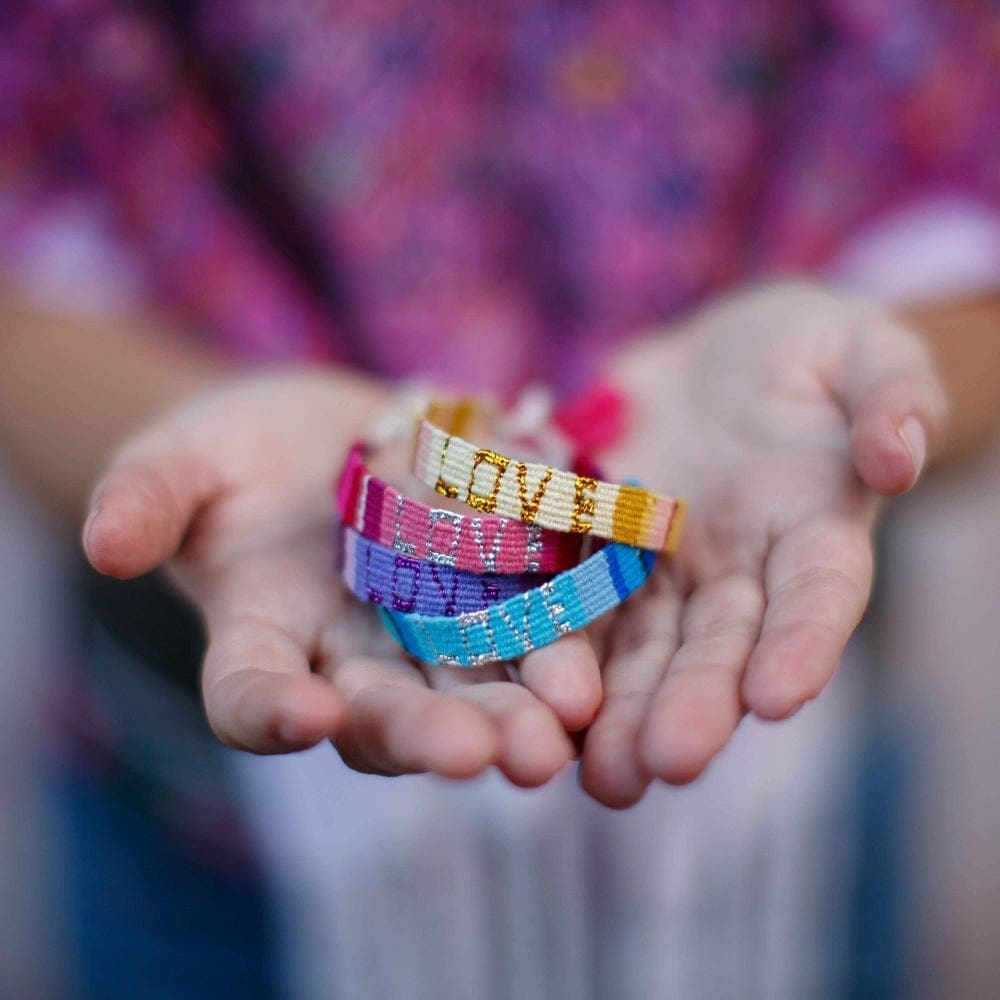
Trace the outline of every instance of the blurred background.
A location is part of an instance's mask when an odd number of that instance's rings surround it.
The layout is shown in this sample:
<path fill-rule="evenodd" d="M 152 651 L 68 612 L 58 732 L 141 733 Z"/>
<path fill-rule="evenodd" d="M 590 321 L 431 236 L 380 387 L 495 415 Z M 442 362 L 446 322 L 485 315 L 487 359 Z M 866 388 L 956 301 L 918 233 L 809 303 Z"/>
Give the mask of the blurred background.
<path fill-rule="evenodd" d="M 30 346 L 15 343 L 21 307 L 55 313 L 69 336 L 141 311 L 152 323 L 252 366 L 302 359 L 350 362 L 395 379 L 418 371 L 509 394 L 530 374 L 571 393 L 600 373 L 608 337 L 669 320 L 748 279 L 803 272 L 892 306 L 995 293 L 1000 277 L 996 128 L 997 16 L 991 4 L 858 3 L 653 5 L 485 4 L 474 13 L 438 3 L 417 14 L 399 4 L 121 3 L 93 1 L 0 6 L 0 277 L 7 386 L 38 377 Z M 459 790 L 428 778 L 394 783 L 348 772 L 328 746 L 289 759 L 251 759 L 214 745 L 189 690 L 199 631 L 153 584 L 136 598 L 103 591 L 81 568 L 74 515 L 8 435 L 0 459 L 0 991 L 6 998 L 220 995 L 308 997 L 995 996 L 1000 982 L 1000 620 L 1000 437 L 995 430 L 891 508 L 879 536 L 879 580 L 872 609 L 830 690 L 785 725 L 746 724 L 706 777 L 687 790 L 657 789 L 631 814 L 610 814 L 583 798 L 572 777 L 536 792 L 513 791 L 491 776 Z M 182 665 L 174 670 L 108 624 L 147 621 L 154 644 Z M 15 392 L 0 410 L 12 428 Z M 476 333 L 452 344 L 440 330 Z"/>

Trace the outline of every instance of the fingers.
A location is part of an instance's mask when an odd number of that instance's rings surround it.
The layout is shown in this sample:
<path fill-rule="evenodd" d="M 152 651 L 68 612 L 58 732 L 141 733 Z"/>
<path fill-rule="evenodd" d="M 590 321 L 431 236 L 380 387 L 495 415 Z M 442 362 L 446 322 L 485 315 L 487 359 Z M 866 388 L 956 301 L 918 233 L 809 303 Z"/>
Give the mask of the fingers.
<path fill-rule="evenodd" d="M 884 495 L 894 495 L 912 488 L 929 458 L 943 448 L 947 427 L 947 397 L 935 371 L 928 351 L 915 334 L 882 317 L 876 317 L 855 335 L 853 350 L 845 367 L 840 394 L 850 422 L 852 453 L 857 472 L 868 487 Z"/>
<path fill-rule="evenodd" d="M 533 788 L 551 779 L 569 760 L 574 749 L 557 717 L 528 690 L 511 682 L 500 664 L 478 670 L 426 667 L 424 675 L 401 657 L 355 655 L 329 667 L 330 677 L 349 702 L 350 723 L 334 742 L 345 761 L 356 770 L 387 775 L 430 772 L 449 778 L 472 778 L 494 764 L 516 785 Z"/>
<path fill-rule="evenodd" d="M 326 679 L 312 674 L 310 659 L 317 647 L 320 630 L 332 618 L 336 620 L 343 614 L 339 591 L 331 587 L 327 567 L 328 557 L 322 538 L 307 537 L 296 547 L 277 553 L 256 553 L 208 575 L 202 583 L 200 605 L 205 615 L 209 637 L 202 673 L 203 698 L 209 723 L 221 740 L 230 746 L 259 753 L 281 753 L 305 748 L 337 734 L 346 722 L 346 701 Z"/>
<path fill-rule="evenodd" d="M 548 781 L 568 763 L 575 749 L 555 713 L 526 688 L 510 682 L 503 668 L 495 665 L 481 670 L 467 670 L 459 668 L 432 668 L 428 671 L 431 682 L 436 689 L 448 692 L 480 707 L 492 719 L 497 735 L 497 755 L 495 763 L 511 782 L 522 787 L 536 787 Z"/>
<path fill-rule="evenodd" d="M 861 620 L 871 589 L 873 566 L 872 548 L 867 530 L 854 522 L 830 517 L 806 522 L 779 540 L 769 554 L 765 571 L 767 605 L 759 638 L 747 665 L 742 687 L 743 700 L 754 713 L 765 719 L 782 719 L 794 713 L 802 704 L 816 696 L 831 677 L 853 631 Z"/>
<path fill-rule="evenodd" d="M 600 667 L 590 639 L 585 633 L 571 633 L 551 644 L 527 654 L 520 662 L 520 678 L 525 687 L 550 708 L 567 732 L 577 732 L 585 728 L 592 720 L 601 702 L 602 690 Z"/>
<path fill-rule="evenodd" d="M 153 569 L 172 556 L 181 543 L 197 510 L 211 497 L 218 487 L 216 477 L 207 462 L 179 443 L 171 443 L 158 437 L 135 443 L 115 459 L 94 490 L 88 515 L 83 531 L 83 547 L 90 562 L 99 572 L 120 578 L 131 578 Z"/>
<path fill-rule="evenodd" d="M 499 739 L 494 721 L 482 708 L 442 690 L 434 690 L 426 678 L 445 677 L 432 667 L 421 672 L 388 634 L 371 609 L 343 596 L 340 612 L 323 628 L 321 670 L 344 696 L 349 706 L 349 723 L 333 742 L 347 765 L 362 772 L 390 775 L 430 772 L 446 777 L 461 779 L 476 776 L 499 759 Z M 505 669 L 500 664 L 483 671 L 482 676 L 506 677 Z"/>
<path fill-rule="evenodd" d="M 586 735 L 579 778 L 583 789 L 599 802 L 612 808 L 627 808 L 640 800 L 653 777 L 638 754 L 639 735 L 652 698 L 679 643 L 680 617 L 683 598 L 669 574 L 659 569 L 651 577 L 644 590 L 623 608 L 608 642 L 608 654 L 603 673 L 604 698 L 600 710 Z"/>
<path fill-rule="evenodd" d="M 349 724 L 334 742 L 345 761 L 355 769 L 387 775 L 429 771 L 450 778 L 471 778 L 494 764 L 516 785 L 532 787 L 549 780 L 569 761 L 573 748 L 559 717 L 527 688 L 511 682 L 504 663 L 473 669 L 427 666 L 418 670 L 393 642 L 369 609 L 351 602 L 337 621 L 324 629 L 325 672 L 349 704 Z M 562 675 L 563 661 L 552 657 L 556 679 Z M 577 663 L 571 649 L 567 663 Z"/>
<path fill-rule="evenodd" d="M 311 674 L 304 646 L 296 637 L 271 622 L 255 618 L 232 617 L 214 625 L 203 669 L 203 692 L 207 718 L 218 738 L 228 746 L 257 753 L 281 753 L 303 749 L 334 736 L 347 720 L 344 698 L 323 678 Z"/>
<path fill-rule="evenodd" d="M 696 778 L 733 735 L 744 713 L 739 683 L 759 632 L 764 608 L 763 584 L 751 575 L 734 575 L 702 585 L 688 600 L 682 618 L 682 643 L 671 659 L 665 677 L 652 700 L 639 737 L 639 757 L 649 773 L 672 783 L 686 783 Z"/>
<path fill-rule="evenodd" d="M 497 730 L 488 713 L 475 705 L 427 687 L 419 671 L 401 657 L 397 659 L 375 656 L 354 655 L 329 666 L 330 678 L 349 703 L 349 722 L 333 742 L 347 764 L 358 771 L 387 775 L 430 772 L 454 779 L 474 778 L 500 757 Z"/>

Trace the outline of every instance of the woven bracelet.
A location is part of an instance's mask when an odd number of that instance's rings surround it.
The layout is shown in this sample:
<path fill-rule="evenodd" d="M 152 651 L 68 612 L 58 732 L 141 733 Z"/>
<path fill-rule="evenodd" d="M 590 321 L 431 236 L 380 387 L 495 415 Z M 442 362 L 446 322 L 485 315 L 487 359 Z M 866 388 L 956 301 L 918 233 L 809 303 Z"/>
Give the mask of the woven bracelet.
<path fill-rule="evenodd" d="M 545 575 L 533 574 L 514 575 L 480 574 L 460 571 L 434 562 L 422 561 L 365 538 L 346 525 L 342 533 L 343 566 L 340 573 L 348 587 L 360 599 L 400 612 L 450 617 L 463 613 L 479 611 L 537 587 L 547 579 Z"/>
<path fill-rule="evenodd" d="M 584 627 L 622 602 L 645 582 L 657 558 L 653 552 L 619 544 L 608 544 L 580 564 L 538 587 L 484 610 L 449 617 L 408 614 L 381 608 L 380 613 L 389 631 L 405 650 L 419 660 L 438 665 L 476 667 L 495 661 L 513 660 L 533 650 L 551 643 L 563 635 Z"/>
<path fill-rule="evenodd" d="M 630 485 L 618 485 L 541 464 L 520 461 L 477 446 L 459 436 L 473 411 L 466 403 L 432 404 L 418 422 L 413 458 L 413 473 L 422 482 L 448 498 L 461 500 L 481 513 L 509 518 L 524 524 L 578 535 L 590 535 L 653 551 L 672 551 L 678 543 L 683 515 L 682 502 Z"/>
<path fill-rule="evenodd" d="M 527 525 L 498 516 L 472 516 L 433 507 L 405 495 L 370 473 L 365 461 L 366 445 L 357 443 L 350 452 L 337 489 L 337 504 L 342 521 L 367 538 L 390 548 L 402 555 L 473 573 L 521 574 L 558 572 L 576 565 L 581 557 L 583 537 L 542 530 L 541 526 Z"/>

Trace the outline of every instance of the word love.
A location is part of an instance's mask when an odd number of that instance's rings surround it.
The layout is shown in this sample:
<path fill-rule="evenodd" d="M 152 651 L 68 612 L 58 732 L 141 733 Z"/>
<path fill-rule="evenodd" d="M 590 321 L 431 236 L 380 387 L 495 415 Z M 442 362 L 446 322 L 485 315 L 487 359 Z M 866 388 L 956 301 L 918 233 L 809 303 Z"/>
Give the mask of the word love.
<path fill-rule="evenodd" d="M 505 483 L 511 480 L 505 476 L 510 468 L 514 471 L 513 482 L 519 508 L 519 519 L 524 524 L 533 525 L 556 470 L 551 467 L 531 466 L 538 480 L 529 490 L 529 464 L 510 459 L 491 450 L 479 448 L 474 454 L 463 499 L 469 506 L 487 513 L 495 512 Z M 599 482 L 591 477 L 575 475 L 572 491 L 572 510 L 569 526 L 571 533 L 588 534 L 594 525 L 584 515 L 594 515 L 594 493 Z M 442 479 L 446 458 L 445 448 L 435 490 L 452 499 L 458 497 L 459 488 Z M 488 483 L 489 493 L 476 492 Z"/>
<path fill-rule="evenodd" d="M 425 662 L 451 666 L 476 667 L 494 661 L 510 661 L 554 641 L 565 634 L 584 627 L 618 605 L 645 583 L 656 561 L 655 553 L 618 544 L 610 544 L 576 566 L 537 587 L 488 608 L 451 617 L 401 613 L 384 607 L 379 609 L 392 635 L 412 655 Z"/>
<path fill-rule="evenodd" d="M 402 493 L 386 482 L 372 475 L 365 466 L 363 450 L 360 446 L 352 450 L 338 489 L 338 504 L 343 521 L 365 537 L 392 548 L 395 552 L 415 559 L 474 573 L 518 574 L 528 572 L 557 572 L 576 565 L 581 555 L 582 537 L 545 531 L 541 527 L 492 516 L 470 516 L 432 507 Z"/>
<path fill-rule="evenodd" d="M 343 533 L 343 578 L 354 594 L 365 601 L 401 612 L 448 617 L 484 609 L 536 587 L 546 578 L 537 574 L 504 575 L 463 572 L 432 561 L 422 561 L 365 538 L 346 526 Z"/>
<path fill-rule="evenodd" d="M 488 514 L 499 513 L 531 526 L 553 520 L 559 521 L 559 529 L 578 534 L 590 534 L 599 483 L 595 478 L 559 471 L 552 467 L 515 460 L 447 434 L 426 422 L 420 429 L 415 466 L 418 475 L 439 493 L 451 499 L 458 499 L 477 510 Z M 420 473 L 433 463 L 433 457 L 437 458 L 434 483 Z M 568 513 L 568 523 L 562 523 Z"/>
<path fill-rule="evenodd" d="M 588 535 L 655 551 L 672 551 L 679 537 L 683 505 L 674 499 L 649 492 L 636 485 L 609 483 L 575 472 L 509 458 L 490 449 L 479 447 L 424 418 L 418 424 L 412 469 L 418 479 L 449 498 L 461 501 L 479 512 L 514 519 L 521 523 L 575 535 Z"/>
<path fill-rule="evenodd" d="M 428 619 L 421 616 L 400 614 L 389 616 L 399 641 L 410 650 L 419 649 L 421 658 L 446 666 L 479 666 L 504 658 L 504 649 L 518 656 L 550 643 L 573 630 L 564 601 L 574 599 L 571 583 L 563 575 L 500 605 L 446 619 L 452 627 L 444 634 L 430 623 L 441 619 Z"/>
<path fill-rule="evenodd" d="M 391 604 L 393 610 L 410 613 L 417 611 L 417 596 L 426 591 L 428 578 L 441 606 L 440 610 L 429 608 L 421 613 L 451 616 L 458 614 L 458 593 L 459 579 L 456 573 L 451 574 L 450 579 L 444 576 L 443 568 L 433 563 L 425 563 L 410 557 L 395 555 L 387 587 L 366 586 L 366 599 L 373 604 Z M 490 574 L 474 577 L 476 584 L 476 603 L 482 605 L 479 610 L 500 602 L 499 578 Z M 422 567 L 426 567 L 423 582 L 421 578 Z M 370 575 L 373 568 L 369 565 L 366 570 Z"/>

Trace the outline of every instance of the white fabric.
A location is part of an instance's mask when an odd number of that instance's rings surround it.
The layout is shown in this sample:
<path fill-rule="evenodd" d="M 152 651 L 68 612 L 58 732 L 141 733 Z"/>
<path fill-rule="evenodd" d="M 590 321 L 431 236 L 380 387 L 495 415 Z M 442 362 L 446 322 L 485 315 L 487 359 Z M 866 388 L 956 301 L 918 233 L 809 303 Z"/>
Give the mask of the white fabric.
<path fill-rule="evenodd" d="M 639 808 L 617 814 L 595 805 L 576 786 L 572 768 L 546 789 L 516 791 L 495 773 L 469 784 L 451 784 L 431 777 L 379 778 L 349 772 L 328 745 L 291 757 L 233 759 L 280 904 L 292 995 L 307 1000 L 390 998 L 558 1000 L 613 996 L 617 998 L 823 997 L 840 979 L 841 940 L 854 840 L 852 826 L 838 801 L 860 691 L 847 669 L 820 698 L 788 723 L 772 727 L 749 718 L 705 779 L 686 789 L 653 788 Z"/>
<path fill-rule="evenodd" d="M 915 821 L 911 846 L 914 868 L 921 875 L 911 894 L 915 919 L 915 998 L 995 996 L 1000 974 L 1000 790 L 995 763 L 1000 757 L 1000 631 L 996 610 L 1000 593 L 1000 437 L 999 433 L 980 459 L 937 479 L 899 505 L 887 528 L 891 551 L 883 581 L 886 629 L 883 642 L 889 662 L 896 668 L 889 679 L 896 712 L 912 732 L 920 777 L 912 810 Z"/>

